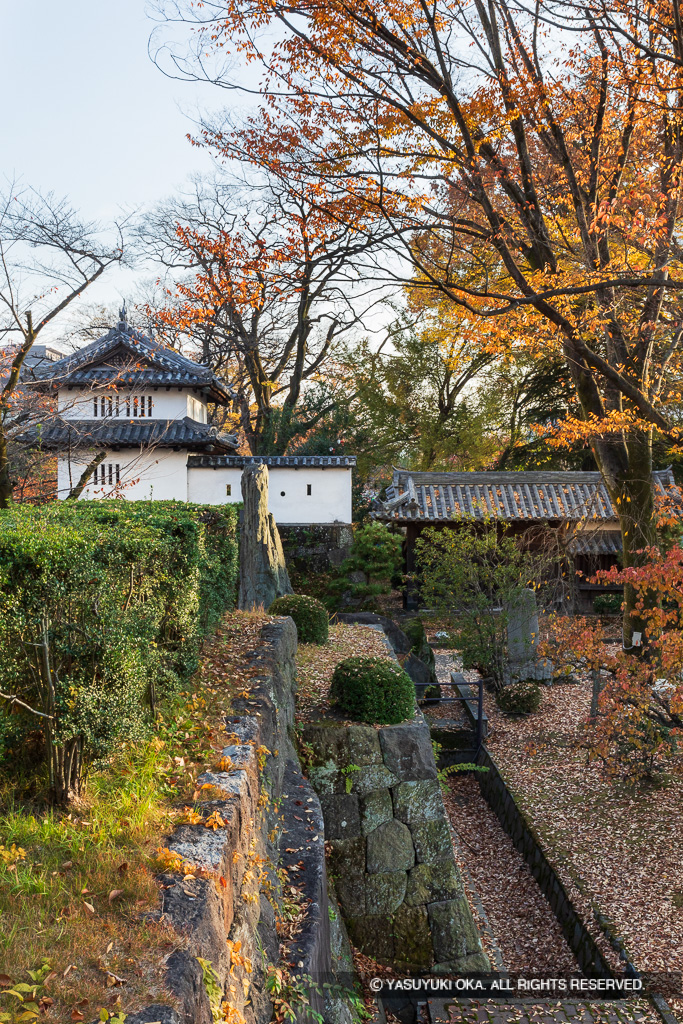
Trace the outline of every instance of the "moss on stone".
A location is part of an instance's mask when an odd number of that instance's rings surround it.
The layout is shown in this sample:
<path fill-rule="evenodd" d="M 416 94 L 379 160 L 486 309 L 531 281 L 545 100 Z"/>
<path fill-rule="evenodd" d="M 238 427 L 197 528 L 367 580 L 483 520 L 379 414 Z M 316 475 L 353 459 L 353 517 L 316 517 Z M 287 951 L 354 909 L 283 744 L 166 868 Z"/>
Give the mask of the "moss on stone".
<path fill-rule="evenodd" d="M 385 914 L 393 914 L 403 902 L 406 891 L 407 877 L 405 871 L 380 873 L 367 876 L 366 883 L 366 913 L 370 915 Z"/>
<path fill-rule="evenodd" d="M 420 864 L 413 868 L 409 873 L 405 900 L 407 905 L 414 906 L 435 902 L 451 900 L 458 896 L 462 891 L 462 886 L 459 874 L 453 860 L 434 864 Z"/>
<path fill-rule="evenodd" d="M 388 789 L 380 789 L 360 797 L 360 807 L 361 833 L 366 836 L 380 826 L 393 818 L 393 807 L 390 793 Z"/>
<path fill-rule="evenodd" d="M 429 967 L 434 961 L 434 952 L 427 911 L 424 907 L 413 908 L 403 905 L 395 914 L 393 920 L 394 943 L 396 951 L 396 962 L 415 969 Z"/>

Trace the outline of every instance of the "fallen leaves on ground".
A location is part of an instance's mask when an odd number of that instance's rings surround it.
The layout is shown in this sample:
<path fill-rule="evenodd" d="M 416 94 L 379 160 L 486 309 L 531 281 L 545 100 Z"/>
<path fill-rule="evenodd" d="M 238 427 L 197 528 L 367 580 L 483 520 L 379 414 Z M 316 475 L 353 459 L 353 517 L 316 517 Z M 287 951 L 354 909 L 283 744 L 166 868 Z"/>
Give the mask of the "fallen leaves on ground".
<path fill-rule="evenodd" d="M 576 909 L 614 966 L 620 967 L 618 954 L 607 944 L 594 916 L 598 912 L 611 921 L 636 968 L 647 971 L 681 971 L 683 967 L 683 845 L 682 841 L 683 780 L 673 773 L 656 782 L 637 786 L 606 780 L 597 762 L 589 763 L 579 741 L 580 728 L 590 712 L 591 683 L 585 678 L 575 683 L 560 683 L 543 689 L 540 711 L 522 719 L 506 716 L 498 709 L 492 694 L 486 694 L 486 710 L 493 730 L 487 744 L 522 810 L 529 816 Z"/>
<path fill-rule="evenodd" d="M 446 809 L 458 837 L 456 858 L 472 880 L 474 890 L 481 900 L 491 929 L 501 951 L 506 968 L 511 971 L 557 974 L 579 973 L 578 966 L 552 910 L 520 853 L 515 849 L 509 836 L 503 831 L 497 818 L 481 794 L 476 779 L 470 775 L 450 778 L 444 797 Z"/>

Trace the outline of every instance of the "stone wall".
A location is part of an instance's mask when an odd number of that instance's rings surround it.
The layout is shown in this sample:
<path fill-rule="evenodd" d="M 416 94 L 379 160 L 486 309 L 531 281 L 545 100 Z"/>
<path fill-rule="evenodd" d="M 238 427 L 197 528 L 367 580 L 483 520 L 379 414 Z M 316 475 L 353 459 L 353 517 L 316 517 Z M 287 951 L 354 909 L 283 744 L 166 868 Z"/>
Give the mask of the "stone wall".
<path fill-rule="evenodd" d="M 144 1010 L 138 1020 L 179 1020 L 181 1024 L 212 1024 L 212 1012 L 200 959 L 207 961 L 232 1004 L 248 1024 L 264 1024 L 271 1019 L 273 1008 L 264 986 L 269 967 L 280 963 L 280 941 L 275 923 L 278 904 L 277 868 L 284 867 L 307 903 L 307 912 L 288 955 L 292 973 L 314 978 L 320 987 L 311 989 L 312 1008 L 321 1014 L 325 1009 L 324 981 L 335 981 L 331 953 L 330 918 L 323 836 L 323 821 L 319 799 L 303 775 L 290 738 L 294 720 L 296 629 L 288 617 L 263 626 L 260 645 L 248 662 L 258 670 L 246 698 L 234 701 L 235 714 L 227 722 L 232 742 L 222 752 L 232 763 L 231 770 L 206 772 L 198 781 L 213 786 L 216 797 L 201 806 L 205 817 L 217 809 L 227 826 L 214 831 L 201 825 L 181 824 L 164 844 L 196 868 L 192 878 L 173 873 L 162 876 L 162 902 L 157 916 L 171 925 L 178 935 L 178 946 L 163 965 L 165 987 L 180 1009 L 162 1015 L 158 1006 Z M 351 1019 L 341 1000 L 336 1017 L 347 1024 Z M 241 963 L 244 956 L 250 962 L 251 972 Z"/>
<path fill-rule="evenodd" d="M 311 763 L 306 764 L 309 777 L 320 798 L 330 850 L 330 867 L 351 939 L 365 953 L 398 969 L 471 972 L 488 970 L 488 963 L 463 890 L 462 880 L 453 855 L 450 831 L 441 795 L 428 728 L 419 710 L 412 721 L 394 726 L 343 725 L 331 719 L 302 726 L 301 739 Z"/>
<path fill-rule="evenodd" d="M 353 541 L 353 527 L 349 524 L 325 524 L 295 525 L 279 524 L 278 528 L 285 554 L 288 570 L 300 578 L 308 574 L 322 574 L 329 573 L 343 562 L 350 552 Z"/>

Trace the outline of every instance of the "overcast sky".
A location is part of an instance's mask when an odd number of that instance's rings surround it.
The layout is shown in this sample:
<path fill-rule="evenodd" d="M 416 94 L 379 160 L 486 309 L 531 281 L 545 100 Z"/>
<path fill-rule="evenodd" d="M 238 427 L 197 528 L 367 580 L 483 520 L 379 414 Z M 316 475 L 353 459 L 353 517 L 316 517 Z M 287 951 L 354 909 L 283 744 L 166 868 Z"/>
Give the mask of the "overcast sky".
<path fill-rule="evenodd" d="M 2 127 L 0 131 L 0 172 L 4 178 L 18 176 L 27 184 L 69 197 L 73 205 L 89 218 L 109 220 L 126 210 L 146 205 L 171 193 L 190 173 L 210 169 L 209 158 L 184 138 L 192 126 L 191 117 L 197 110 L 220 107 L 237 100 L 234 93 L 227 94 L 211 86 L 177 82 L 165 77 L 148 58 L 148 39 L 155 25 L 146 14 L 144 0 L 0 0 L 0 94 L 3 98 Z M 90 301 L 108 302 L 134 290 L 136 278 L 128 272 L 114 272 L 90 291 Z"/>

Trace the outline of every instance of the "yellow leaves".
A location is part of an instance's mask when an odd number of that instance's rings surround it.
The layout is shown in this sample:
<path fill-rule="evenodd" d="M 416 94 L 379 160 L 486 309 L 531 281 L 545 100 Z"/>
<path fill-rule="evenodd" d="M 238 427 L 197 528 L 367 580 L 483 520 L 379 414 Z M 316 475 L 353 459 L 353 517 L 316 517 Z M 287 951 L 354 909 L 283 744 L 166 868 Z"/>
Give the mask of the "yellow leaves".
<path fill-rule="evenodd" d="M 217 809 L 204 821 L 204 825 L 207 829 L 211 829 L 215 831 L 219 828 L 223 828 L 226 827 L 226 823 L 218 811 Z"/>
<path fill-rule="evenodd" d="M 231 962 L 230 974 L 233 974 L 236 967 L 241 967 L 248 973 L 252 973 L 252 964 L 250 959 L 241 953 L 242 945 L 241 941 L 232 941 L 228 938 L 227 945 Z"/>
<path fill-rule="evenodd" d="M 185 807 L 183 811 L 182 822 L 191 825 L 199 824 L 203 821 L 203 817 L 200 813 L 189 807 Z"/>
<path fill-rule="evenodd" d="M 223 772 L 230 772 L 237 771 L 238 767 L 235 765 L 230 756 L 222 756 L 216 764 L 216 770 Z"/>
<path fill-rule="evenodd" d="M 190 875 L 195 873 L 195 866 L 190 862 L 181 857 L 181 855 L 176 852 L 164 847 L 159 847 L 156 852 L 155 859 L 156 864 L 159 870 L 177 874 Z"/>
<path fill-rule="evenodd" d="M 0 844 L 0 863 L 12 868 L 21 860 L 26 858 L 26 851 L 22 848 L 13 843 L 10 848 Z"/>

